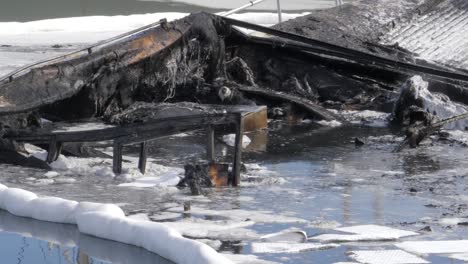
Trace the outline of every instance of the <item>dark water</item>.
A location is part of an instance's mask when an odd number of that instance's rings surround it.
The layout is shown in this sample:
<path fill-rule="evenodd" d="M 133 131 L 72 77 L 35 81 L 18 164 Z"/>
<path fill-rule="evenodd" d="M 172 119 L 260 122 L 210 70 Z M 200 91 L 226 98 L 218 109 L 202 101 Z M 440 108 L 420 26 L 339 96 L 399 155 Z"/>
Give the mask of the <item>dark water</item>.
<path fill-rule="evenodd" d="M 359 127 L 319 128 L 314 124 L 290 125 L 271 122 L 269 131 L 250 135 L 253 141 L 244 157 L 246 163 L 260 163 L 277 174 L 264 179 L 279 177 L 287 181 L 281 184 L 271 183 L 261 183 L 249 184 L 245 178 L 241 189 L 230 188 L 206 190 L 205 200 L 191 197 L 187 191 L 175 192 L 159 188 L 140 189 L 118 187 L 119 179 L 86 175 L 76 176 L 77 182 L 72 184 L 32 185 L 23 180 L 29 176 L 40 177 L 44 172 L 22 169 L 21 175 L 17 175 L 18 169 L 10 167 L 4 168 L 0 181 L 10 186 L 17 186 L 45 195 L 52 195 L 80 201 L 85 200 L 118 203 L 129 214 L 144 212 L 151 217 L 162 214 L 169 208 L 182 208 L 186 200 L 191 200 L 192 206 L 200 206 L 216 210 L 242 209 L 254 212 L 261 210 L 271 211 L 275 215 L 287 215 L 305 219 L 309 223 L 278 223 L 260 222 L 247 228 L 261 234 L 276 232 L 293 227 L 305 230 L 309 236 L 330 232 L 329 229 L 318 228 L 314 223 L 338 223 L 344 226 L 360 224 L 375 224 L 415 231 L 427 226 L 432 227 L 432 232 L 421 232 L 420 236 L 400 240 L 428 240 L 467 239 L 468 228 L 464 226 L 447 226 L 438 221 L 443 218 L 468 216 L 468 186 L 466 180 L 468 169 L 468 148 L 455 144 L 430 143 L 418 149 L 394 153 L 395 144 L 388 129 Z M 174 166 L 199 160 L 205 155 L 203 132 L 188 137 L 159 140 L 152 143 L 150 150 L 152 157 L 162 164 Z M 394 242 L 346 243 L 336 249 L 303 252 L 296 254 L 257 254 L 260 258 L 283 263 L 333 263 L 339 261 L 349 261 L 347 252 L 358 249 L 395 249 Z M 252 254 L 251 240 L 224 239 L 218 251 L 231 253 Z M 460 263 L 443 256 L 430 255 L 426 258 L 433 263 Z M 139 256 L 124 252 L 117 256 L 113 260 L 132 259 Z M 364 147 L 356 147 L 353 139 L 358 136 L 364 138 L 367 143 Z M 14 253 L 20 251 L 25 243 L 17 236 Z M 193 219 L 212 219 L 211 216 L 192 214 Z M 47 241 L 48 229 L 44 229 L 45 236 L 32 235 Z M 171 221 L 187 220 L 187 216 L 180 215 Z M 222 153 L 223 145 L 218 143 L 218 154 Z M 131 156 L 136 154 L 135 150 L 129 149 Z M 83 248 L 80 237 L 78 247 Z M 34 221 L 39 228 L 42 222 Z M 64 232 L 62 240 L 69 236 Z M 232 158 L 228 156 L 224 159 L 228 161 Z M 104 243 L 99 239 L 97 245 Z M 98 253 L 107 251 L 99 249 Z"/>

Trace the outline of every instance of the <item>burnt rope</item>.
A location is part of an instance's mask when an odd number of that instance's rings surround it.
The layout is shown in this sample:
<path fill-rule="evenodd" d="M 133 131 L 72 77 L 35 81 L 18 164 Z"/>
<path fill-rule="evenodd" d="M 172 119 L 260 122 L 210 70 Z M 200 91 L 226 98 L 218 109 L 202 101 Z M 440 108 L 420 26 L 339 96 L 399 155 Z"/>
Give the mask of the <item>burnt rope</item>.
<path fill-rule="evenodd" d="M 220 17 L 226 24 L 256 31 L 293 41 L 303 43 L 308 45 L 297 45 L 308 51 L 345 59 L 353 60 L 359 62 L 374 65 L 378 64 L 389 67 L 395 68 L 400 71 L 409 71 L 428 74 L 439 77 L 468 82 L 468 75 L 461 72 L 452 71 L 405 62 L 389 58 L 387 58 L 364 52 L 349 48 L 344 47 L 314 39 L 309 38 L 299 35 L 278 30 L 225 17 Z M 291 43 L 284 42 L 285 45 Z"/>
<path fill-rule="evenodd" d="M 127 37 L 140 32 L 147 29 L 155 27 L 167 22 L 167 19 L 161 19 L 160 21 L 150 24 L 116 36 L 108 39 L 103 40 L 94 44 L 75 51 L 54 57 L 44 60 L 30 64 L 24 66 L 14 71 L 7 74 L 0 78 L 0 82 L 4 82 L 6 80 L 12 81 L 14 76 L 22 72 L 37 66 L 54 61 L 67 58 L 74 55 L 84 52 L 88 54 L 92 53 L 92 49 L 96 48 Z"/>
<path fill-rule="evenodd" d="M 448 118 L 430 125 L 424 128 L 418 129 L 416 130 L 421 137 L 418 140 L 417 144 L 437 130 L 441 129 L 444 126 L 451 123 L 468 118 L 468 112 L 463 114 L 462 114 Z M 403 142 L 394 150 L 394 152 L 398 152 L 400 151 L 406 146 L 410 144 L 411 136 L 407 136 Z"/>

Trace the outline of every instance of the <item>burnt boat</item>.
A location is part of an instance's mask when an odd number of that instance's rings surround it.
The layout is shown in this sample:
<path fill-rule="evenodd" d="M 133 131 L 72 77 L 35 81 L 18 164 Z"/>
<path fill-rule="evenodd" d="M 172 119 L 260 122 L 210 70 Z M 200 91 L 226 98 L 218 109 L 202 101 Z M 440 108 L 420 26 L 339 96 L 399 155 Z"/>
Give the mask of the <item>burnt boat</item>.
<path fill-rule="evenodd" d="M 462 103 L 468 103 L 467 89 L 468 78 L 464 54 L 455 60 L 445 60 L 443 55 L 432 61 L 417 59 L 416 43 L 407 40 L 414 35 L 408 32 L 426 30 L 432 18 L 437 21 L 440 9 L 453 14 L 458 22 L 448 23 L 437 30 L 451 32 L 454 26 L 466 31 L 466 27 L 460 27 L 466 17 L 467 4 L 460 0 L 427 0 L 421 4 L 417 1 L 363 0 L 357 5 L 345 5 L 333 9 L 314 11 L 309 15 L 268 28 L 207 13 L 197 13 L 172 22 L 162 21 L 71 54 L 26 67 L 7 76 L 0 80 L 0 121 L 4 135 L 10 131 L 40 127 L 42 119 L 63 122 L 93 118 L 109 122 L 115 121 L 118 115 L 135 104 L 142 102 L 157 104 L 162 103 L 195 102 L 204 104 L 253 105 L 279 106 L 288 109 L 288 114 L 317 119 L 332 120 L 341 118 L 326 108 L 391 110 L 399 95 L 399 90 L 406 80 L 415 75 L 421 75 L 428 82 L 430 91 L 443 92 L 453 100 Z M 466 46 L 461 41 L 459 46 L 451 49 L 465 51 Z M 375 12 L 375 6 L 386 7 L 383 12 Z M 423 29 L 411 27 L 418 20 Z M 257 32 L 248 35 L 245 29 Z"/>

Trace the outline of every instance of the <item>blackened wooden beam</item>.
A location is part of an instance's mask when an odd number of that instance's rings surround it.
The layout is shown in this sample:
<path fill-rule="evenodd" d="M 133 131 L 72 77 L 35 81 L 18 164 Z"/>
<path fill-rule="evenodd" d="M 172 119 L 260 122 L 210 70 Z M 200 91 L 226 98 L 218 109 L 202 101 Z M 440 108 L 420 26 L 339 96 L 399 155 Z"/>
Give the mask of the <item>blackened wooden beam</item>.
<path fill-rule="evenodd" d="M 215 161 L 215 145 L 214 141 L 215 137 L 214 128 L 212 125 L 209 125 L 207 129 L 207 159 L 210 163 Z"/>
<path fill-rule="evenodd" d="M 49 141 L 48 152 L 46 162 L 50 164 L 51 163 L 57 160 L 57 159 L 60 154 L 59 152 L 61 151 L 61 143 L 57 143 L 56 138 L 52 136 Z"/>
<path fill-rule="evenodd" d="M 146 170 L 147 158 L 147 143 L 145 140 L 144 142 L 140 143 L 140 149 L 139 162 L 139 166 L 138 164 L 139 169 L 142 174 L 145 174 Z"/>
<path fill-rule="evenodd" d="M 123 148 L 123 147 L 119 140 L 114 140 L 113 147 L 113 172 L 116 174 L 120 174 L 122 171 L 122 158 L 123 152 L 122 154 Z"/>

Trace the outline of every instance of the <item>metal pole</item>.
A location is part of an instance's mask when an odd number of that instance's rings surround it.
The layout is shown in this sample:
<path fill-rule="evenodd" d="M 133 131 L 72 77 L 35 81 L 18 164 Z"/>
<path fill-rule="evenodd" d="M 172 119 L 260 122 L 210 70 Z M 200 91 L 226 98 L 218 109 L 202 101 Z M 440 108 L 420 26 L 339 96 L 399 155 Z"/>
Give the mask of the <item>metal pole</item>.
<path fill-rule="evenodd" d="M 249 1 L 251 2 L 247 4 L 235 9 L 228 11 L 224 13 L 219 14 L 219 15 L 224 16 L 228 16 L 238 12 L 255 5 L 264 1 L 265 0 L 257 0 L 255 1 Z"/>
<path fill-rule="evenodd" d="M 282 23 L 282 12 L 281 7 L 280 0 L 277 0 L 277 5 L 278 19 L 279 23 Z"/>

